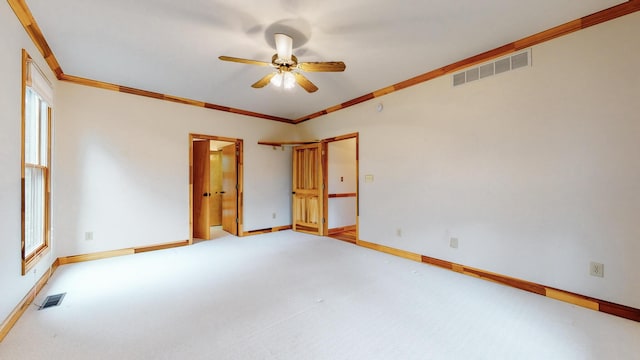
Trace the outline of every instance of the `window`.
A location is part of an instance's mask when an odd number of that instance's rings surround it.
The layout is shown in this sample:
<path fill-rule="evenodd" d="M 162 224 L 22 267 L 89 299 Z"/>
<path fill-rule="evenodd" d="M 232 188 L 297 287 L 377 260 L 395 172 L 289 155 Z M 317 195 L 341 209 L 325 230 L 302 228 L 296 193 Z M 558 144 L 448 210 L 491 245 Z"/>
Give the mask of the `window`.
<path fill-rule="evenodd" d="M 49 248 L 50 242 L 50 162 L 51 158 L 52 92 L 51 84 L 27 53 L 23 49 L 23 89 L 22 134 L 22 234 L 22 274 L 26 274 Z"/>

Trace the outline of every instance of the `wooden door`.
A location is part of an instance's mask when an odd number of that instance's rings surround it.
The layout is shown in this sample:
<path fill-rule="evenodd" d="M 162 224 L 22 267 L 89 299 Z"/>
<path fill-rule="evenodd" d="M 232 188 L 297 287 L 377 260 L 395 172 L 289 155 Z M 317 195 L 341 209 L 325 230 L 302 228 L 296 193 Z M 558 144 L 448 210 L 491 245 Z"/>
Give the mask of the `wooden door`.
<path fill-rule="evenodd" d="M 324 235 L 324 182 L 322 160 L 323 143 L 314 144 L 299 146 L 293 148 L 293 177 L 292 181 L 293 187 L 293 207 L 292 211 L 293 217 L 293 230 L 318 235 Z"/>
<path fill-rule="evenodd" d="M 234 235 L 238 235 L 238 199 L 237 160 L 238 150 L 236 144 L 232 144 L 222 148 L 222 224 L 223 230 Z"/>
<path fill-rule="evenodd" d="M 210 239 L 210 171 L 210 149 L 209 140 L 193 140 L 193 221 L 193 237 L 201 239 Z"/>
<path fill-rule="evenodd" d="M 212 151 L 210 154 L 211 186 L 210 191 L 212 194 L 210 202 L 210 226 L 220 226 L 222 223 L 222 176 L 221 151 Z"/>

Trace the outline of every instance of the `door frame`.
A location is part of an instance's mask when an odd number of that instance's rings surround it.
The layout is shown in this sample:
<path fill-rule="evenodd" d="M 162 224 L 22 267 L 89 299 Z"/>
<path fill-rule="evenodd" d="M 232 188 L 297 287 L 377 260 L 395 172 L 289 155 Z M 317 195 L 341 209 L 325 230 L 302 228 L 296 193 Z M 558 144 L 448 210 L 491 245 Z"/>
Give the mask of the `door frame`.
<path fill-rule="evenodd" d="M 237 230 L 238 236 L 242 236 L 243 232 L 243 149 L 243 140 L 241 139 L 218 136 L 194 133 L 189 133 L 189 206 L 189 245 L 193 244 L 193 171 L 193 141 L 197 139 L 208 140 L 215 140 L 235 143 L 238 151 L 236 162 L 238 189 L 237 206 L 237 215 L 238 219 L 237 224 Z"/>
<path fill-rule="evenodd" d="M 323 148 L 326 152 L 322 157 L 323 182 L 327 184 L 323 192 L 323 216 L 327 221 L 324 222 L 323 227 L 324 227 L 323 232 L 324 236 L 328 236 L 328 202 L 329 197 L 327 180 L 328 178 L 328 159 L 330 155 L 328 152 L 328 143 L 333 142 L 355 138 L 356 144 L 355 148 L 356 154 L 356 209 L 356 239 L 360 240 L 359 233 L 359 189 L 360 185 L 359 176 L 359 133 L 357 132 L 320 140 L 324 144 Z"/>

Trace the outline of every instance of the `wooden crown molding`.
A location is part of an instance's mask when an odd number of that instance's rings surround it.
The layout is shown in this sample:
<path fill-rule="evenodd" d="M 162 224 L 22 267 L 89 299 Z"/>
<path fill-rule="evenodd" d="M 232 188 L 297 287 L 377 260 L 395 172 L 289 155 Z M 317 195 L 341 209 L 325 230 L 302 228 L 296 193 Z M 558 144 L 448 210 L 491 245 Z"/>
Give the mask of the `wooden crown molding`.
<path fill-rule="evenodd" d="M 377 90 L 323 110 L 295 119 L 290 119 L 239 109 L 163 94 L 83 78 L 64 74 L 59 64 L 27 5 L 25 0 L 7 0 L 17 17 L 48 64 L 59 80 L 105 89 L 200 107 L 281 122 L 292 124 L 297 124 L 370 100 L 455 72 L 465 68 L 533 46 L 577 31 L 633 13 L 640 10 L 640 0 L 631 0 L 615 6 L 569 22 L 485 52 L 430 71 L 398 83 Z"/>
<path fill-rule="evenodd" d="M 63 71 L 53 52 L 49 46 L 42 31 L 38 25 L 29 8 L 24 0 L 6 0 L 12 9 L 37 48 L 44 58 L 50 68 L 59 80 L 92 87 L 147 97 L 215 110 L 292 124 L 293 120 L 275 116 L 199 101 L 133 88 L 80 77 L 66 74 Z"/>
<path fill-rule="evenodd" d="M 110 83 L 64 74 L 62 74 L 59 79 L 67 82 L 103 89 L 146 97 L 183 104 L 204 108 L 264 119 L 292 124 L 292 120 L 288 119 L 241 109 L 223 106 L 215 104 L 169 95 L 143 90 Z"/>
<path fill-rule="evenodd" d="M 48 44 L 41 30 L 35 20 L 29 8 L 24 0 L 7 0 L 12 9 L 37 48 L 42 55 L 49 66 L 59 80 L 63 72 L 56 58 Z"/>
<path fill-rule="evenodd" d="M 316 118 L 357 104 L 401 90 L 445 75 L 450 74 L 483 62 L 534 46 L 541 43 L 626 15 L 633 13 L 640 10 L 640 0 L 631 0 L 626 2 L 567 23 L 555 27 L 510 43 L 471 57 L 456 62 L 392 85 L 361 96 L 338 105 L 304 116 L 293 121 L 296 124 Z"/>

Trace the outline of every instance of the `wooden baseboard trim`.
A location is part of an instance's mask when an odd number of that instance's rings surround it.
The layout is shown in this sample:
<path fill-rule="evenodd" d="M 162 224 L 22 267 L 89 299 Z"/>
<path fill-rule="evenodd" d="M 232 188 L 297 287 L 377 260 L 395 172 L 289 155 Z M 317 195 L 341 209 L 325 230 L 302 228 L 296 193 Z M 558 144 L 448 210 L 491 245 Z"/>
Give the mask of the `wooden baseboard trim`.
<path fill-rule="evenodd" d="M 34 300 L 59 266 L 60 265 L 59 260 L 56 259 L 48 269 L 41 277 L 9 315 L 0 325 L 0 341 L 1 343 L 15 324 L 24 313 L 28 307 Z"/>
<path fill-rule="evenodd" d="M 348 226 L 340 227 L 328 229 L 328 235 L 332 235 L 338 233 L 340 233 L 348 231 L 355 231 L 356 229 L 356 225 L 352 225 Z"/>
<path fill-rule="evenodd" d="M 190 245 L 188 240 L 154 245 L 115 250 L 57 258 L 45 273 L 10 314 L 5 321 L 0 324 L 0 343 L 4 339 L 14 325 L 19 319 L 42 289 L 59 266 L 68 264 L 120 256 L 159 250 Z"/>
<path fill-rule="evenodd" d="M 406 251 L 390 247 L 369 242 L 363 240 L 357 239 L 356 244 L 363 247 L 397 256 L 409 259 L 414 261 L 421 262 L 422 256 L 419 254 Z"/>
<path fill-rule="evenodd" d="M 290 230 L 292 229 L 292 225 L 284 225 L 286 226 L 281 226 L 269 228 L 253 230 L 243 232 L 243 236 L 250 236 L 268 233 L 277 232 L 286 230 Z"/>
<path fill-rule="evenodd" d="M 130 255 L 135 253 L 133 247 L 128 249 L 123 249 L 107 251 L 98 252 L 94 253 L 77 255 L 62 257 L 59 258 L 60 264 L 63 265 L 81 262 L 91 261 L 96 260 L 119 256 Z"/>
<path fill-rule="evenodd" d="M 398 249 L 361 240 L 357 240 L 356 244 L 360 246 L 408 259 L 443 268 L 463 274 L 490 281 L 565 302 L 593 310 L 598 311 L 635 321 L 640 322 L 640 309 L 614 303 L 535 283 L 467 266 Z"/>
<path fill-rule="evenodd" d="M 142 253 L 152 251 L 162 250 L 172 248 L 186 246 L 190 245 L 189 244 L 189 240 L 182 240 L 184 241 L 173 242 L 155 245 L 139 247 L 134 248 L 134 253 Z"/>
<path fill-rule="evenodd" d="M 173 242 L 147 246 L 136 247 L 99 252 L 87 254 L 76 255 L 58 258 L 59 264 L 64 265 L 74 263 L 97 260 L 114 257 L 134 254 L 171 248 L 189 245 L 189 240 L 182 240 L 184 241 Z"/>

